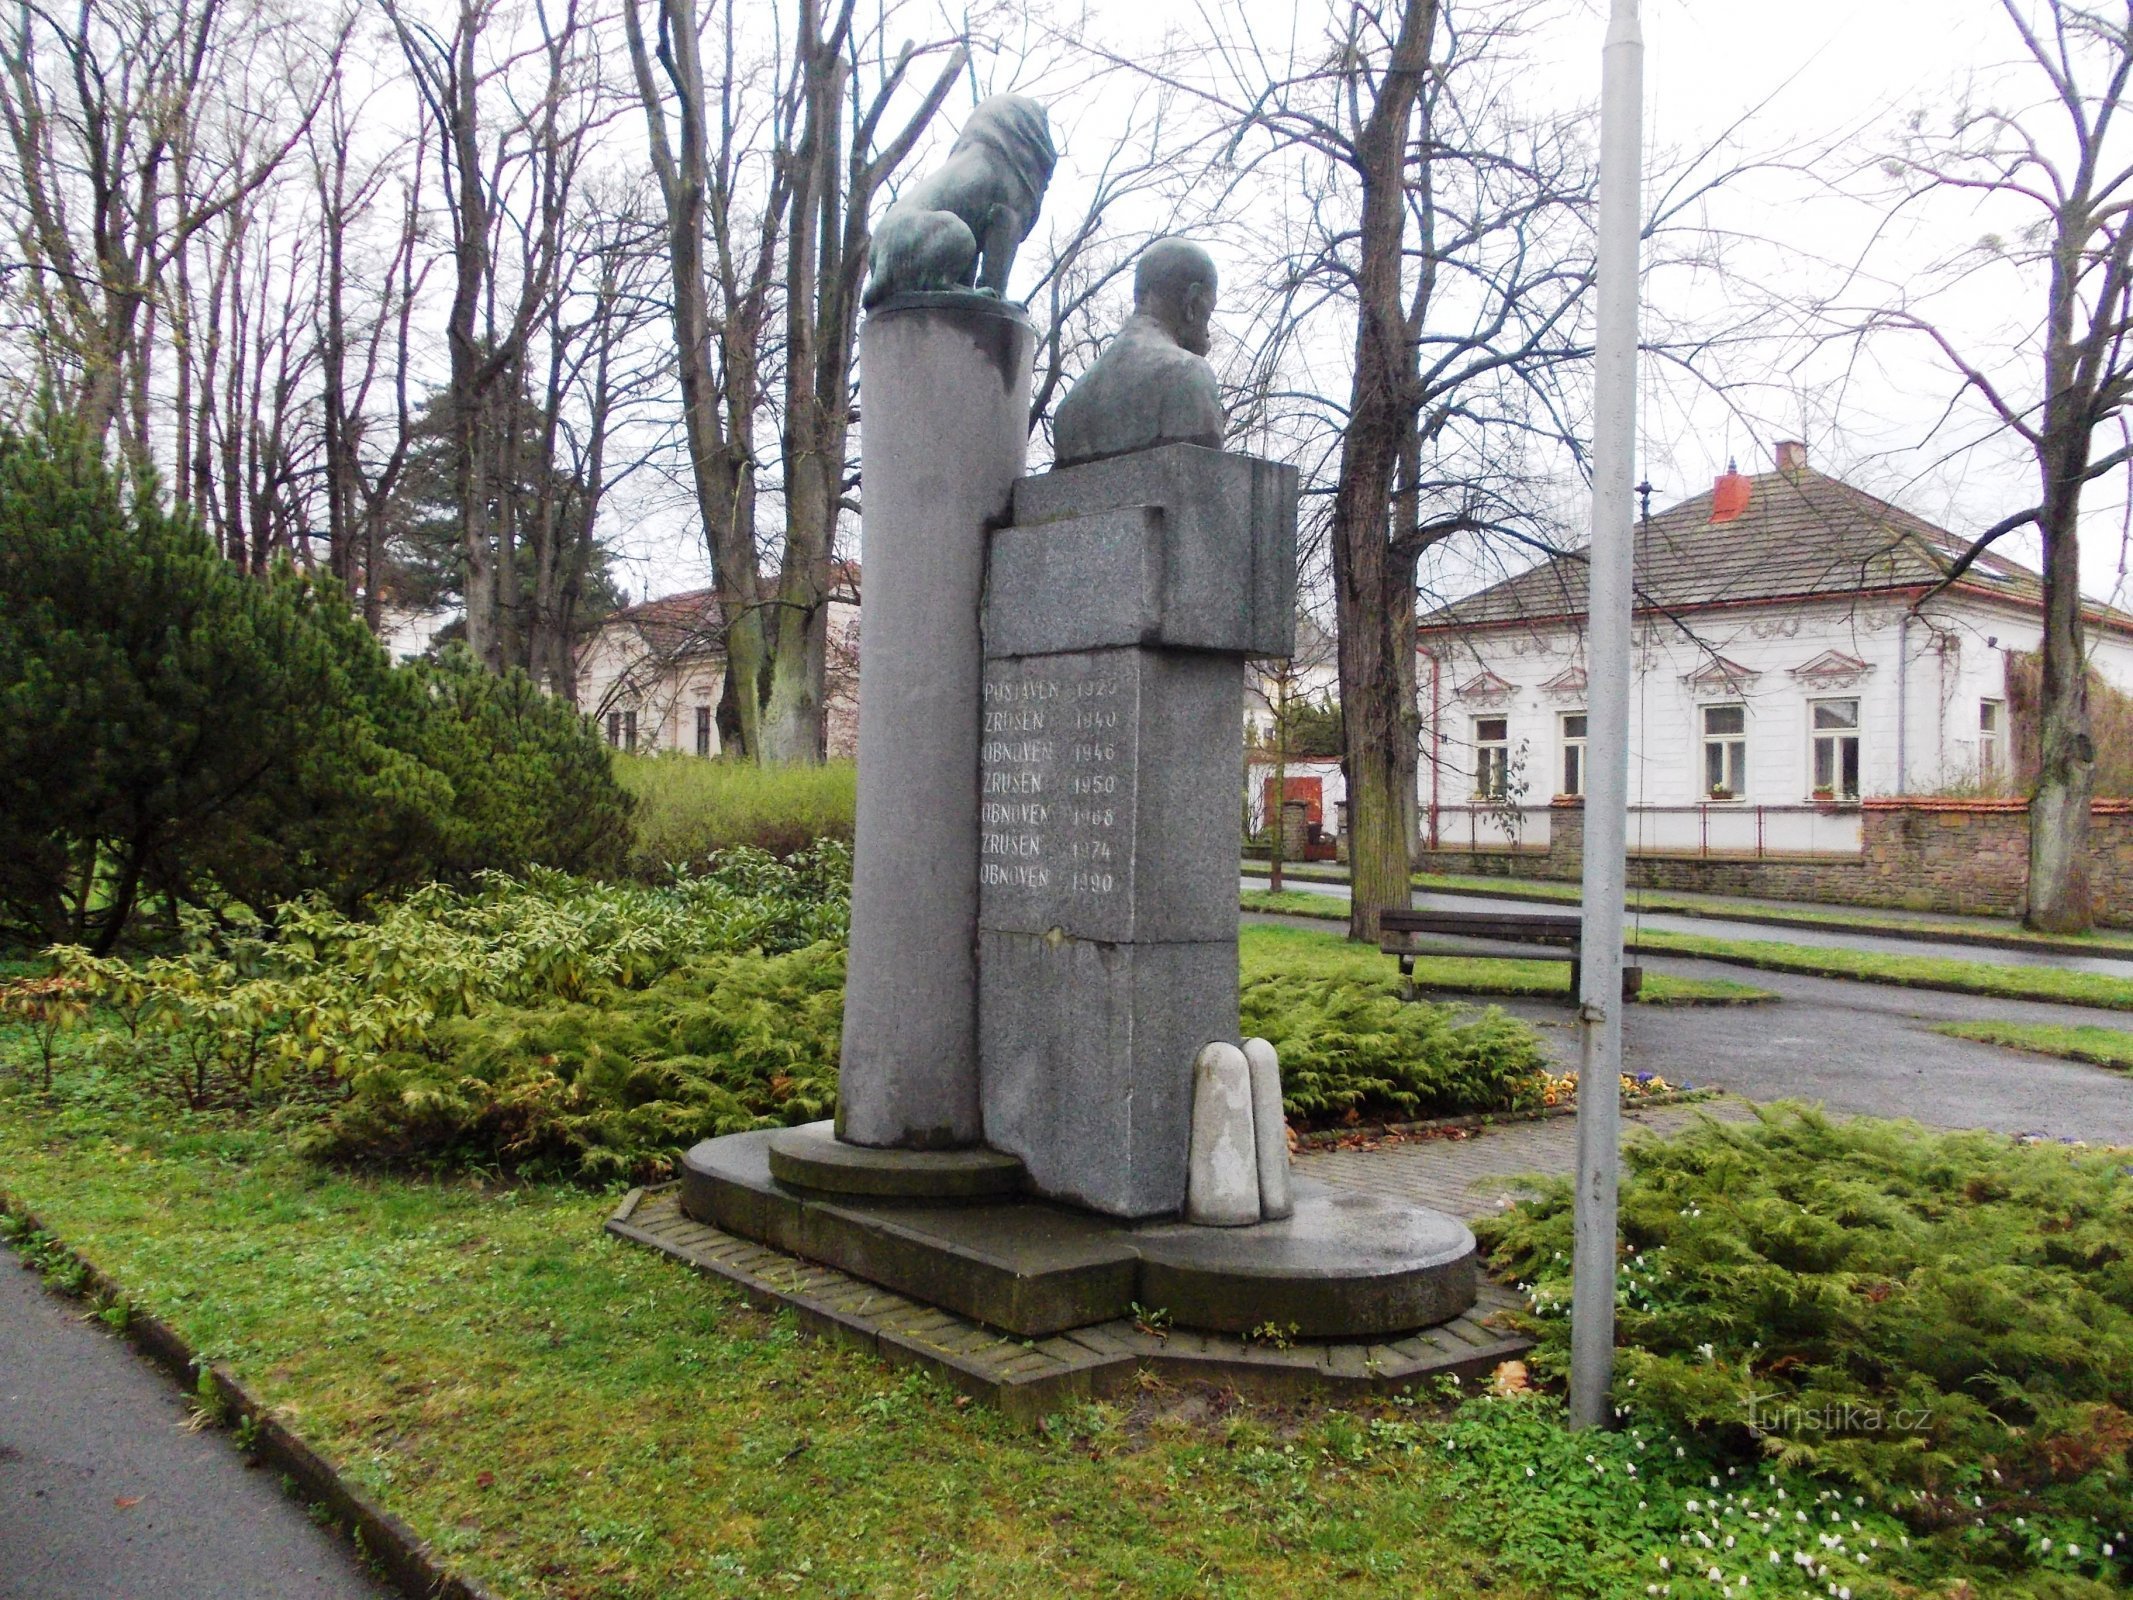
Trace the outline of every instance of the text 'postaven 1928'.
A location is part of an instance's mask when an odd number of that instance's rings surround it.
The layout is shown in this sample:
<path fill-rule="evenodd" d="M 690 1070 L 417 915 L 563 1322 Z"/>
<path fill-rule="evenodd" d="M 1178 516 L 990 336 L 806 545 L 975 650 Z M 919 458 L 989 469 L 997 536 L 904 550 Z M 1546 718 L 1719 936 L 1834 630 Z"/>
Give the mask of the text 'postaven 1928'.
<path fill-rule="evenodd" d="M 1077 899 L 1109 896 L 1123 888 L 1122 859 L 1130 837 L 1130 756 L 1124 685 L 1118 677 L 1016 676 L 990 677 L 984 686 L 980 882 L 985 886 L 1063 892 Z"/>

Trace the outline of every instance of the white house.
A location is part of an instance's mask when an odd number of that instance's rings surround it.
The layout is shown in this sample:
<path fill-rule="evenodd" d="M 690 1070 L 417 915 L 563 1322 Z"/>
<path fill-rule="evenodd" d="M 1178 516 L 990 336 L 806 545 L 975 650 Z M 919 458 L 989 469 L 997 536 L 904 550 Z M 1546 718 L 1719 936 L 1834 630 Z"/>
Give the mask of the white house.
<path fill-rule="evenodd" d="M 1859 849 L 1858 799 L 1875 796 L 1992 791 L 2004 780 L 2012 750 L 2007 658 L 2041 643 L 2041 584 L 2034 573 L 1988 550 L 1957 582 L 1940 586 L 1969 541 L 1808 467 L 1803 445 L 1779 445 L 1779 471 L 1753 476 L 1729 472 L 1703 493 L 1639 524 L 1636 534 L 1629 789 L 1631 850 L 1835 854 Z M 1583 624 L 1588 569 L 1580 553 L 1553 558 L 1422 618 L 1419 628 L 1424 844 L 1434 848 L 1544 846 L 1553 798 L 1583 794 L 1587 696 Z M 2133 690 L 2133 615 L 2090 605 L 2086 630 L 2092 665 L 2109 683 Z"/>
<path fill-rule="evenodd" d="M 669 595 L 617 610 L 601 620 L 578 647 L 578 704 L 601 726 L 611 746 L 640 751 L 674 751 L 714 757 L 722 749 L 716 716 L 725 672 L 723 623 L 714 591 L 706 589 Z M 857 665 L 860 633 L 859 570 L 855 563 L 838 562 L 830 601 L 825 679 L 828 754 L 848 758 L 856 749 Z"/>

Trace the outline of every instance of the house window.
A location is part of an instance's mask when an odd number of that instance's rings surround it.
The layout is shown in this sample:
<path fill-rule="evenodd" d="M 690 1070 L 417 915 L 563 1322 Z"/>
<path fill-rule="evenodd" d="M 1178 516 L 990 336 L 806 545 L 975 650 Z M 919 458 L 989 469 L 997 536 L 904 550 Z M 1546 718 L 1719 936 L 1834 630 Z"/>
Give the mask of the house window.
<path fill-rule="evenodd" d="M 620 711 L 611 711 L 607 718 L 607 741 L 611 747 L 620 748 L 622 741 L 623 720 Z"/>
<path fill-rule="evenodd" d="M 1745 706 L 1736 704 L 1703 707 L 1704 791 L 1709 799 L 1722 800 L 1738 798 L 1744 791 L 1746 773 Z"/>
<path fill-rule="evenodd" d="M 696 754 L 702 758 L 712 755 L 713 709 L 710 705 L 699 705 L 695 709 Z"/>
<path fill-rule="evenodd" d="M 1815 798 L 1858 799 L 1860 788 L 1859 703 L 1856 699 L 1815 701 L 1812 706 L 1812 768 Z"/>
<path fill-rule="evenodd" d="M 1508 779 L 1508 720 L 1503 717 L 1480 717 L 1473 721 L 1473 739 L 1476 756 L 1474 793 L 1477 799 L 1500 800 L 1506 796 Z"/>
<path fill-rule="evenodd" d="M 1991 779 L 1998 774 L 2003 765 L 2004 708 L 2002 700 L 1986 699 L 1980 701 L 1978 759 L 1980 779 Z"/>
<path fill-rule="evenodd" d="M 1587 713 L 1564 713 L 1561 718 L 1562 742 L 1562 756 L 1559 793 L 1568 796 L 1581 796 L 1585 793 Z"/>

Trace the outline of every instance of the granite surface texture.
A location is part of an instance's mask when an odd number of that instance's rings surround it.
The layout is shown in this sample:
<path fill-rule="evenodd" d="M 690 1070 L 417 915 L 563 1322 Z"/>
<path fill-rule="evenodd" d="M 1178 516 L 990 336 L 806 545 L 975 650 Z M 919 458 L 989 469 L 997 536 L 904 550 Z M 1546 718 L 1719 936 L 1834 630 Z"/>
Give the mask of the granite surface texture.
<path fill-rule="evenodd" d="M 975 939 L 977 906 L 980 608 L 988 529 L 1002 518 L 1023 465 L 1034 334 L 1014 308 L 979 302 L 888 307 L 866 318 L 860 337 L 867 494 L 861 526 L 867 605 L 859 711 L 859 773 L 850 941 L 837 1123 L 841 1137 L 866 1146 L 944 1147 L 977 1143 L 983 1135 L 977 1072 Z"/>

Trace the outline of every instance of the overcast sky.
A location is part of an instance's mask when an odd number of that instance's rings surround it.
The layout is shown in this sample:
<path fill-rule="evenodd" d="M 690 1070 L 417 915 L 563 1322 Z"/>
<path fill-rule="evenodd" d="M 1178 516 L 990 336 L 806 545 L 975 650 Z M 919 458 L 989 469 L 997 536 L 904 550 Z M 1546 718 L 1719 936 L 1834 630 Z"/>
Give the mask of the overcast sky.
<path fill-rule="evenodd" d="M 1644 0 L 1646 145 L 1652 163 L 1708 146 L 1732 130 L 1736 150 L 1759 153 L 1823 146 L 1814 176 L 1774 170 L 1742 178 L 1711 206 L 1710 219 L 1743 240 L 1730 247 L 1731 263 L 1750 284 L 1830 288 L 1876 235 L 1871 272 L 1852 281 L 1851 299 L 1864 303 L 2010 220 L 1988 205 L 1937 205 L 1894 233 L 1882 233 L 1883 214 L 1826 190 L 1888 149 L 1901 118 L 1916 109 L 1943 118 L 1969 88 L 2006 85 L 2018 46 L 1996 0 L 1793 0 L 1762 6 L 1727 0 Z M 1883 339 L 1864 357 L 1832 347 L 1803 360 L 1797 347 L 1733 362 L 1730 375 L 1744 384 L 1726 403 L 1655 362 L 1645 362 L 1640 390 L 1640 461 L 1660 507 L 1701 490 L 1733 458 L 1743 471 L 1767 471 L 1775 439 L 1804 438 L 1816 465 L 1961 533 L 2034 502 L 2034 466 L 1975 413 L 1946 414 L 1954 383 L 1922 344 Z M 1597 104 L 1605 0 L 1539 0 L 1545 22 L 1531 34 L 1525 88 L 1537 110 Z M 2122 489 L 2108 479 L 2090 489 L 2084 533 L 2084 587 L 2133 607 L 2123 571 Z M 1093 29 L 1121 54 L 1197 25 L 1200 7 L 1185 0 L 1093 0 Z M 1947 301 L 1941 313 L 1963 344 L 2010 348 L 2037 312 L 2004 282 Z M 626 540 L 638 593 L 706 582 L 700 549 L 660 516 Z M 1320 8 L 1249 0 L 1255 23 L 1265 32 L 1313 28 Z M 1047 212 L 1077 213 L 1073 140 L 1069 140 Z M 1694 311 L 1724 321 L 1727 291 L 1716 279 L 1664 291 L 1702 297 Z M 2035 549 L 2010 540 L 2006 552 L 2034 563 Z M 1101 111 L 1083 106 L 1073 124 L 1088 130 Z"/>

